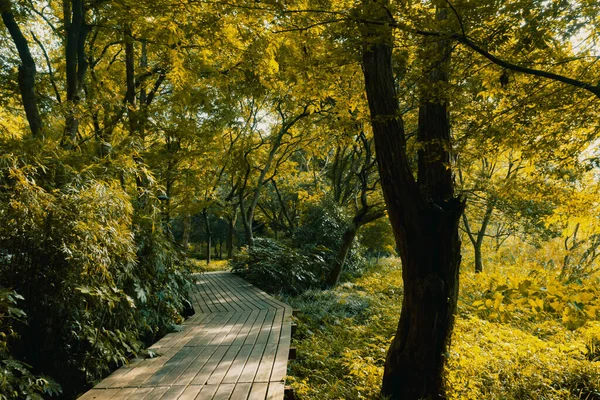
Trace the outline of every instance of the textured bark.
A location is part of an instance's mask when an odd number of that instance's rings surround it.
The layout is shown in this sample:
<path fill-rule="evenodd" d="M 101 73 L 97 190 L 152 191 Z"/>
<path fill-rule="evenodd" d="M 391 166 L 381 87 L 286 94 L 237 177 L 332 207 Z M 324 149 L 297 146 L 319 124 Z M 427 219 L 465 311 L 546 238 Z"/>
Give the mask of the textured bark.
<path fill-rule="evenodd" d="M 89 31 L 89 27 L 85 22 L 85 10 L 83 0 L 63 1 L 63 10 L 66 33 L 65 56 L 66 86 L 67 114 L 65 126 L 65 143 L 69 147 L 76 143 L 79 124 L 79 120 L 76 109 L 81 100 L 81 94 L 83 90 L 83 83 L 88 67 L 87 59 L 85 53 L 85 42 Z"/>
<path fill-rule="evenodd" d="M 28 43 L 16 21 L 13 13 L 11 9 L 11 3 L 7 0 L 0 0 L 0 10 L 3 21 L 17 49 L 21 62 L 18 71 L 18 85 L 27 119 L 30 128 L 34 136 L 40 136 L 43 128 L 43 125 L 39 110 L 35 88 L 36 65 L 32 57 Z"/>
<path fill-rule="evenodd" d="M 458 273 L 460 261 L 460 241 L 458 226 L 464 207 L 464 201 L 453 197 L 453 185 L 451 173 L 445 171 L 451 167 L 444 164 L 450 150 L 448 120 L 445 102 L 426 98 L 420 110 L 418 138 L 427 146 L 419 154 L 419 183 L 415 180 L 408 161 L 404 128 L 399 109 L 392 67 L 393 34 L 389 24 L 367 24 L 364 28 L 363 70 L 374 135 L 382 188 L 402 263 L 404 286 L 404 295 L 398 329 L 387 354 L 382 387 L 382 394 L 392 399 L 412 400 L 445 398 L 442 375 L 444 362 L 444 356 L 452 328 L 458 293 Z M 386 2 L 364 1 L 368 19 L 389 22 Z"/>

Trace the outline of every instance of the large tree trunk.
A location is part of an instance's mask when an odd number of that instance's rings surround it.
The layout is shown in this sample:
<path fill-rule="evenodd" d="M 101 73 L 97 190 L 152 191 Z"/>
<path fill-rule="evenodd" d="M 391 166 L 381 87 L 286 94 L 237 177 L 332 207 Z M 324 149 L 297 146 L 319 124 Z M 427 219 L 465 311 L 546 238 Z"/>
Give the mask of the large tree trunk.
<path fill-rule="evenodd" d="M 387 11 L 387 1 L 364 0 L 367 19 L 383 22 L 379 24 L 365 24 L 364 31 L 363 71 L 370 110 L 382 187 L 403 267 L 404 293 L 401 314 L 396 334 L 387 353 L 381 394 L 393 399 L 411 400 L 424 399 L 439 399 L 445 397 L 442 375 L 446 349 L 453 325 L 458 293 L 458 275 L 460 260 L 460 241 L 458 226 L 464 207 L 464 201 L 453 197 L 453 183 L 447 153 L 450 149 L 449 126 L 445 102 L 440 99 L 425 99 L 420 109 L 419 136 L 423 150 L 419 152 L 419 184 L 415 180 L 408 161 L 403 123 L 400 115 L 392 67 L 393 34 Z M 437 54 L 431 65 L 439 64 L 448 54 Z M 430 76 L 430 80 L 444 81 L 444 73 Z"/>
<path fill-rule="evenodd" d="M 0 0 L 0 10 L 3 21 L 18 51 L 21 62 L 18 72 L 18 84 L 24 108 L 28 122 L 33 135 L 38 136 L 42 133 L 43 125 L 39 110 L 35 88 L 36 65 L 30 51 L 28 43 L 16 21 L 12 11 L 10 1 L 6 0 Z"/>
<path fill-rule="evenodd" d="M 63 6 L 66 34 L 65 57 L 66 83 L 67 114 L 65 128 L 65 138 L 67 147 L 71 147 L 76 143 L 79 124 L 79 119 L 76 109 L 81 100 L 81 95 L 83 88 L 83 81 L 88 67 L 87 60 L 85 53 L 85 42 L 89 31 L 89 27 L 85 22 L 85 8 L 83 0 L 63 1 Z"/>

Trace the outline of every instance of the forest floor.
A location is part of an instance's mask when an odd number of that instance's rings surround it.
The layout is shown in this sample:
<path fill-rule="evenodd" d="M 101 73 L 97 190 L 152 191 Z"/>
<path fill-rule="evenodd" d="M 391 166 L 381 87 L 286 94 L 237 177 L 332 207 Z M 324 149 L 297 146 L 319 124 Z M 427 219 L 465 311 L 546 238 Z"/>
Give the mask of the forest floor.
<path fill-rule="evenodd" d="M 600 399 L 600 325 L 598 314 L 600 307 L 600 288 L 598 276 L 566 283 L 557 279 L 554 272 L 545 270 L 539 266 L 515 264 L 477 274 L 463 271 L 457 319 L 447 364 L 446 375 L 448 399 Z M 288 297 L 283 300 L 299 311 L 297 332 L 294 345 L 298 348 L 297 360 L 291 362 L 291 374 L 288 378 L 300 399 L 377 399 L 387 347 L 396 327 L 402 299 L 402 282 L 399 260 L 388 259 L 369 269 L 363 275 L 332 290 L 313 290 L 296 297 Z"/>

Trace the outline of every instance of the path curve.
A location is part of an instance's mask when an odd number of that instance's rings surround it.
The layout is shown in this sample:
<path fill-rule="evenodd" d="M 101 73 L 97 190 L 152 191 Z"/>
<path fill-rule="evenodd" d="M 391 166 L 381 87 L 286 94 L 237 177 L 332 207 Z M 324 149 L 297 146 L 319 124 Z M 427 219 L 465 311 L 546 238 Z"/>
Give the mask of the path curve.
<path fill-rule="evenodd" d="M 196 314 L 183 323 L 181 331 L 169 333 L 148 349 L 158 353 L 158 358 L 136 359 L 117 370 L 78 399 L 83 400 L 109 400 L 134 399 L 163 400 L 282 400 L 291 338 L 291 308 L 240 278 L 228 272 L 214 272 L 194 275 L 195 281 L 191 295 Z"/>

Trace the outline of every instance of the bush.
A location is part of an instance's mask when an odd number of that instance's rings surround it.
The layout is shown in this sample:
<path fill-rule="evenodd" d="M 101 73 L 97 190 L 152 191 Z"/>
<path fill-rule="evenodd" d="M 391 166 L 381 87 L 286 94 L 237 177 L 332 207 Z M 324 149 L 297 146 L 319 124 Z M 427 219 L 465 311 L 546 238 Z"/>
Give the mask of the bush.
<path fill-rule="evenodd" d="M 23 297 L 12 291 L 0 287 L 0 399 L 13 400 L 26 398 L 33 400 L 41 400 L 44 395 L 52 396 L 61 393 L 61 387 L 50 379 L 43 377 L 37 377 L 32 374 L 29 366 L 13 358 L 10 353 L 9 348 L 9 341 L 17 339 L 17 335 L 13 328 L 13 323 L 17 321 L 22 321 L 26 318 L 26 314 L 17 305 L 17 300 L 23 300 Z"/>
<path fill-rule="evenodd" d="M 177 253 L 160 227 L 160 213 L 150 206 L 145 212 L 134 212 L 133 201 L 118 180 L 112 178 L 98 179 L 90 171 L 79 173 L 54 165 L 43 166 L 40 160 L 25 162 L 9 154 L 0 159 L 0 281 L 24 296 L 21 304 L 26 316 L 21 323 L 14 324 L 18 335 L 10 349 L 11 356 L 54 378 L 63 388 L 66 397 L 73 396 L 114 368 L 126 362 L 141 349 L 143 343 L 151 342 L 181 320 L 180 312 L 185 301 L 187 282 L 186 272 L 178 266 Z M 60 175 L 61 186 L 57 187 L 55 175 Z M 31 390 L 35 391 L 36 381 L 31 381 Z"/>
<path fill-rule="evenodd" d="M 323 255 L 317 252 L 309 253 L 293 249 L 273 239 L 257 238 L 254 247 L 245 247 L 231 262 L 232 271 L 258 287 L 271 293 L 281 292 L 291 294 L 299 294 L 313 287 L 320 286 L 327 268 Z"/>

